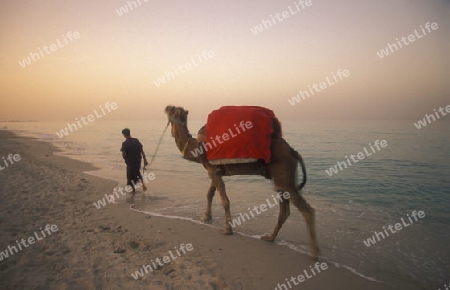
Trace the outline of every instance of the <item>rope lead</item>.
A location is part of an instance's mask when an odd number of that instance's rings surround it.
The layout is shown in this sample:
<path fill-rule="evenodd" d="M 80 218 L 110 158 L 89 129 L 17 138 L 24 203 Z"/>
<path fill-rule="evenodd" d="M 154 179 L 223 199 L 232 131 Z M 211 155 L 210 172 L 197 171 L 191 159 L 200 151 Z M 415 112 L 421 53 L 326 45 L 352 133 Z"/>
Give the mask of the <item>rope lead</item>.
<path fill-rule="evenodd" d="M 163 132 L 158 142 L 157 146 L 155 150 L 155 152 L 152 157 L 149 163 L 143 167 L 143 168 L 144 173 L 146 171 L 146 167 L 151 165 L 155 159 L 156 155 L 161 143 L 167 129 L 170 123 L 170 121 L 169 121 L 166 126 L 166 127 Z"/>

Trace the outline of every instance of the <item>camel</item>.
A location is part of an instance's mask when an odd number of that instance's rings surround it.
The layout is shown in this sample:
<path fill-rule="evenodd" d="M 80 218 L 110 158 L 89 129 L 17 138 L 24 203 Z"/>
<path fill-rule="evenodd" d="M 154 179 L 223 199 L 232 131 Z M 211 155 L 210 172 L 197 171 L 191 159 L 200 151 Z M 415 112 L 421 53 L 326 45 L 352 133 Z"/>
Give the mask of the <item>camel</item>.
<path fill-rule="evenodd" d="M 295 205 L 304 217 L 309 233 L 312 259 L 317 260 L 320 253 L 315 231 L 315 211 L 306 201 L 299 192 L 305 185 L 307 180 L 306 171 L 301 155 L 290 146 L 281 136 L 271 138 L 271 157 L 269 163 L 257 162 L 217 165 L 211 164 L 206 158 L 206 153 L 194 155 L 195 149 L 202 145 L 206 138 L 204 130 L 205 126 L 200 130 L 197 139 L 193 138 L 188 129 L 187 124 L 188 111 L 181 107 L 167 106 L 165 112 L 171 125 L 171 132 L 176 144 L 184 159 L 201 164 L 207 170 L 211 183 L 207 193 L 207 205 L 202 221 L 207 222 L 212 220 L 211 207 L 216 190 L 218 190 L 225 213 L 226 222 L 224 228 L 220 230 L 220 234 L 229 235 L 234 234 L 231 225 L 230 202 L 227 196 L 222 176 L 243 175 L 261 175 L 272 180 L 279 195 L 280 201 L 283 197 L 283 201 L 279 203 L 280 209 L 277 224 L 272 234 L 266 235 L 261 237 L 262 240 L 270 242 L 274 241 L 283 224 L 290 214 L 290 201 Z M 303 176 L 302 182 L 296 186 L 297 168 L 297 161 L 301 165 Z M 285 195 L 281 196 L 281 193 L 289 192 L 288 198 L 284 199 Z"/>

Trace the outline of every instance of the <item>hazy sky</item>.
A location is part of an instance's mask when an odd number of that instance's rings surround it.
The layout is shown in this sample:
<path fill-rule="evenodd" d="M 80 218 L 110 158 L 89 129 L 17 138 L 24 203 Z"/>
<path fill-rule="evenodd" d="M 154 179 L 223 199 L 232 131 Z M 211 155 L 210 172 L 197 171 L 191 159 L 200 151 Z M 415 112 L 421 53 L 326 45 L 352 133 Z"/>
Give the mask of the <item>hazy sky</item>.
<path fill-rule="evenodd" d="M 436 108 L 450 104 L 450 0 L 369 0 L 314 0 L 305 8 L 293 1 L 230 0 L 226 1 L 195 0 L 191 1 L 101 0 L 92 1 L 56 0 L 0 1 L 0 120 L 72 121 L 77 117 L 86 116 L 106 102 L 116 102 L 119 107 L 103 120 L 141 120 L 166 118 L 162 110 L 169 104 L 186 107 L 193 119 L 204 120 L 210 111 L 224 105 L 258 105 L 272 108 L 280 119 L 418 119 Z M 288 101 L 302 90 L 331 78 L 339 69 L 348 70 L 350 75 L 292 106 Z M 382 59 L 376 53 L 403 37 L 414 33 L 415 29 L 421 37 Z M 272 21 L 272 26 L 255 35 L 252 31 L 263 20 Z M 439 28 L 424 35 L 421 29 L 428 22 L 436 22 Z M 159 86 L 154 83 L 166 73 L 172 72 L 176 77 Z M 41 60 L 36 56 L 24 68 L 19 63 L 31 53 L 40 54 Z M 212 50 L 214 56 L 199 64 L 198 55 Z M 120 15 L 116 10 L 126 6 L 135 2 L 138 6 Z M 173 66 L 183 65 L 185 72 L 176 76 Z M 68 32 L 79 32 L 79 39 L 67 37 Z M 278 21 L 276 14 L 290 9 L 297 13 L 286 12 Z M 190 71 L 184 66 L 190 62 Z"/>

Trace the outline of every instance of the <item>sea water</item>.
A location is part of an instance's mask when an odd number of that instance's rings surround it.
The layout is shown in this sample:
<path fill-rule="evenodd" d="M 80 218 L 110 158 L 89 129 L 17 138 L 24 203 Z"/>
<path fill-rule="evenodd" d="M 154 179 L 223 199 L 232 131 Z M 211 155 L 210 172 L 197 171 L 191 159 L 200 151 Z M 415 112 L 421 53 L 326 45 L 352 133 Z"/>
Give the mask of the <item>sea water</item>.
<path fill-rule="evenodd" d="M 308 174 L 308 181 L 301 195 L 316 209 L 316 227 L 323 260 L 333 263 L 367 279 L 385 282 L 401 288 L 406 283 L 415 283 L 427 289 L 436 289 L 450 279 L 450 212 L 448 208 L 450 201 L 450 151 L 449 122 L 435 122 L 419 130 L 410 121 L 299 121 L 295 122 L 283 122 L 283 137 L 303 156 Z M 79 129 L 60 139 L 56 134 L 68 124 L 52 122 L 14 123 L 0 123 L 1 127 L 17 132 L 21 135 L 35 137 L 52 143 L 63 151 L 57 154 L 92 163 L 101 169 L 88 173 L 101 177 L 116 180 L 121 187 L 126 184 L 125 167 L 120 151 L 122 139 L 121 130 L 125 127 L 131 128 L 131 134 L 143 143 L 148 160 L 152 159 L 155 148 L 167 123 L 163 121 L 97 121 Z M 206 194 L 210 181 L 202 165 L 183 159 L 168 129 L 153 162 L 147 172 L 155 173 L 155 180 L 149 182 L 145 200 L 139 193 L 136 198 L 136 209 L 171 218 L 180 218 L 199 223 L 206 206 Z M 258 176 L 224 177 L 233 219 L 243 215 L 255 206 L 259 207 L 275 196 L 271 181 Z M 309 253 L 309 239 L 304 221 L 299 211 L 291 206 L 291 214 L 277 237 L 277 243 L 305 254 Z M 234 228 L 235 232 L 252 237 L 257 237 L 272 232 L 277 220 L 279 207 L 275 206 L 252 216 Z M 425 212 L 425 217 L 380 240 L 368 247 L 364 242 L 385 227 L 407 220 L 414 210 Z M 224 227 L 224 211 L 220 203 L 220 198 L 217 192 L 212 207 L 213 221 L 206 226 Z M 364 147 L 372 153 L 356 163 L 346 161 L 352 155 L 364 152 Z M 330 176 L 327 171 L 339 161 L 347 162 L 347 167 Z M 371 150 L 369 144 L 374 145 L 376 140 L 387 140 L 387 147 Z M 194 137 L 203 122 L 189 122 L 189 127 Z M 98 199 L 102 198 L 105 193 L 98 193 Z"/>

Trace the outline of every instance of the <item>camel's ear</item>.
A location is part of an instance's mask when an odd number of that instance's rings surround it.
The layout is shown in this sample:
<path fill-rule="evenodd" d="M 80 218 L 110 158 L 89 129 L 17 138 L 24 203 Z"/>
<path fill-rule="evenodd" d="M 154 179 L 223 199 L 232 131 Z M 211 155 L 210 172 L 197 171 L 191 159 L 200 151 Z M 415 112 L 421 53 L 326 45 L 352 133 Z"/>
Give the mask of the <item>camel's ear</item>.
<path fill-rule="evenodd" d="M 171 105 L 168 105 L 165 110 L 166 113 L 172 113 L 174 111 L 175 107 Z"/>
<path fill-rule="evenodd" d="M 186 110 L 186 114 L 187 116 L 189 111 L 187 110 Z"/>

